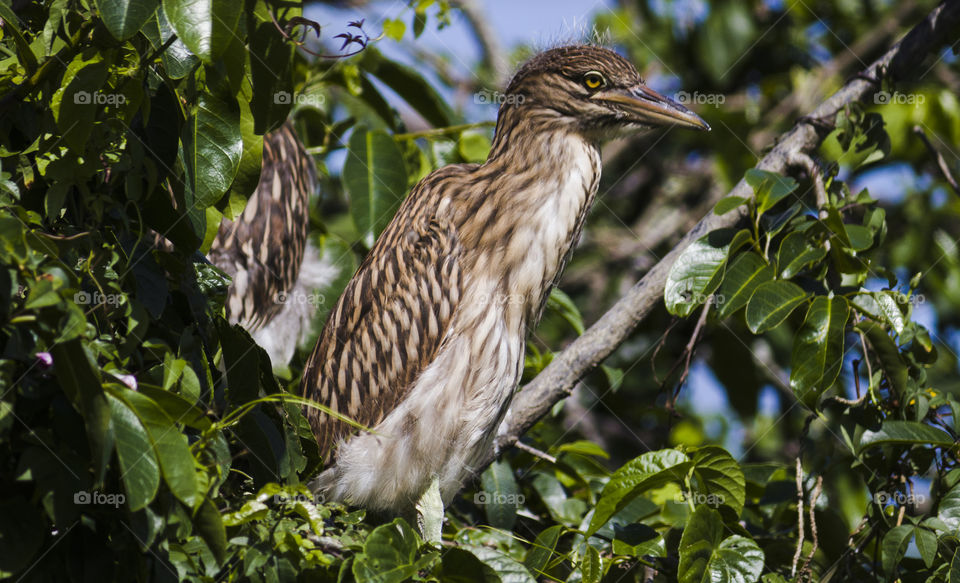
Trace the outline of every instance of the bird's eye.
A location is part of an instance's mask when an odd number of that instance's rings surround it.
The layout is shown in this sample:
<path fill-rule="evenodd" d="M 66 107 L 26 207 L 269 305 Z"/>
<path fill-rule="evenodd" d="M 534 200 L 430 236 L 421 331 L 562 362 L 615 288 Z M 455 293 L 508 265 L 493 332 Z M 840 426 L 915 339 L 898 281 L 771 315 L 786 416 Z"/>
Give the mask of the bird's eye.
<path fill-rule="evenodd" d="M 583 80 L 585 86 L 589 89 L 598 89 L 606 84 L 604 77 L 598 72 L 592 71 L 585 74 Z"/>

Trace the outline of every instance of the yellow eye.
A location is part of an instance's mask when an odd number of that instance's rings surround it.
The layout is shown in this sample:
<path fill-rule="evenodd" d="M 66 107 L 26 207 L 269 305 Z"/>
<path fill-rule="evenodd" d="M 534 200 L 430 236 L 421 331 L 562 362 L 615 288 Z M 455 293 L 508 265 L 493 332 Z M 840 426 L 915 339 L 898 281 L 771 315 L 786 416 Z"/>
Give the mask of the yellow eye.
<path fill-rule="evenodd" d="M 602 87 L 606 83 L 603 75 L 598 72 L 591 71 L 585 74 L 584 79 L 584 83 L 587 88 L 592 89 L 596 89 Z"/>

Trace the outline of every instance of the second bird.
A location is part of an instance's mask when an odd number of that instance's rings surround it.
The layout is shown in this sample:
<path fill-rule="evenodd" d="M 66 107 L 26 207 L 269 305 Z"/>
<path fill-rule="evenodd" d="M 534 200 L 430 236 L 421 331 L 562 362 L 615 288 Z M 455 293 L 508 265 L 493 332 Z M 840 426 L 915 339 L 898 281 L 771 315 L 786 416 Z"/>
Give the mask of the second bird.
<path fill-rule="evenodd" d="M 348 425 L 311 408 L 307 414 L 329 466 L 313 485 L 329 498 L 382 511 L 407 514 L 434 483 L 446 506 L 488 451 L 519 382 L 523 366 L 525 342 L 576 243 L 598 188 L 601 166 L 599 147 L 604 140 L 659 126 L 671 125 L 706 130 L 710 127 L 693 112 L 646 87 L 634 65 L 615 53 L 601 47 L 577 45 L 543 51 L 524 64 L 511 80 L 499 113 L 491 151 L 486 163 L 449 165 L 430 174 L 414 188 L 340 297 L 304 370 L 302 393 L 375 431 L 355 434 Z"/>

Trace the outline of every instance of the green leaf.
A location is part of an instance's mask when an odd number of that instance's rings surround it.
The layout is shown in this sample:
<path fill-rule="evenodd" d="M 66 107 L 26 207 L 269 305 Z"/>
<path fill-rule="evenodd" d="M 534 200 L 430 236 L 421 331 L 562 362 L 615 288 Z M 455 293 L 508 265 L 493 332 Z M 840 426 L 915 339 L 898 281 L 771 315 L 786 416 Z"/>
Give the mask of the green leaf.
<path fill-rule="evenodd" d="M 918 422 L 911 421 L 885 420 L 882 425 L 880 430 L 876 431 L 866 430 L 861 437 L 861 449 L 870 446 L 894 444 L 915 445 L 930 445 L 942 447 L 950 447 L 955 444 L 954 440 L 943 430 Z"/>
<path fill-rule="evenodd" d="M 99 376 L 95 371 L 93 358 L 87 353 L 79 338 L 56 345 L 51 350 L 54 362 L 54 370 L 64 392 L 83 417 L 84 425 L 94 469 L 95 483 L 102 484 L 113 449 L 115 436 L 111 422 L 111 408 L 102 387 Z"/>
<path fill-rule="evenodd" d="M 734 196 L 726 196 L 718 201 L 714 208 L 714 214 L 721 216 L 749 202 L 750 199 L 744 197 Z"/>
<path fill-rule="evenodd" d="M 385 36 L 396 41 L 402 40 L 406 29 L 406 25 L 401 19 L 386 19 L 383 23 L 383 32 Z"/>
<path fill-rule="evenodd" d="M 679 556 L 678 579 L 679 583 L 736 583 L 757 581 L 763 571 L 764 553 L 753 540 L 739 535 L 723 538 L 725 528 L 718 512 L 706 506 L 699 506 L 692 515 L 683 531 L 678 548 Z"/>
<path fill-rule="evenodd" d="M 600 583 L 603 575 L 603 562 L 598 550 L 589 544 L 586 544 L 584 553 L 580 564 L 581 578 L 582 583 Z"/>
<path fill-rule="evenodd" d="M 828 251 L 824 248 L 812 245 L 807 239 L 804 233 L 794 231 L 787 235 L 781 243 L 777 261 L 781 277 L 787 279 L 791 278 L 809 265 L 825 257 Z"/>
<path fill-rule="evenodd" d="M 198 99 L 196 109 L 186 122 L 181 136 L 182 154 L 186 176 L 186 191 L 187 211 L 203 210 L 217 202 L 230 187 L 238 172 L 243 150 L 243 139 L 240 126 L 240 111 L 236 101 L 228 103 L 204 92 Z"/>
<path fill-rule="evenodd" d="M 618 512 L 624 508 L 633 500 L 647 490 L 672 482 L 682 483 L 691 463 L 685 454 L 672 448 L 646 453 L 625 464 L 614 473 L 602 491 L 587 531 L 588 536 L 593 534 Z"/>
<path fill-rule="evenodd" d="M 871 293 L 879 309 L 879 314 L 895 333 L 899 335 L 903 333 L 906 323 L 902 312 L 900 308 L 900 300 L 903 296 L 897 292 L 889 291 L 881 291 Z"/>
<path fill-rule="evenodd" d="M 539 534 L 526 554 L 524 562 L 525 566 L 536 576 L 545 575 L 545 571 L 554 558 L 557 544 L 564 528 L 562 525 L 555 525 L 545 529 Z"/>
<path fill-rule="evenodd" d="M 439 575 L 440 581 L 450 581 L 456 583 L 500 583 L 501 579 L 491 566 L 483 562 L 475 555 L 465 548 L 451 547 L 443 550 L 441 568 Z"/>
<path fill-rule="evenodd" d="M 160 468 L 146 430 L 134 411 L 122 401 L 107 393 L 107 398 L 111 411 L 111 422 L 116 438 L 116 449 L 118 457 L 121 477 L 127 493 L 127 503 L 131 511 L 140 510 L 152 501 L 156 494 L 160 483 Z"/>
<path fill-rule="evenodd" d="M 351 203 L 350 208 L 355 224 L 367 247 L 371 247 L 390 221 L 403 199 L 406 191 L 407 177 L 402 153 L 391 136 L 384 132 L 356 129 L 349 141 L 349 151 L 343 167 L 343 182 Z"/>
<path fill-rule="evenodd" d="M 83 154 L 88 146 L 88 142 L 97 114 L 105 108 L 106 103 L 113 94 L 103 93 L 109 73 L 108 65 L 98 53 L 88 57 L 83 53 L 76 56 L 68 65 L 61 81 L 61 87 L 54 94 L 50 101 L 50 107 L 62 135 L 63 140 L 76 154 Z"/>
<path fill-rule="evenodd" d="M 780 325 L 790 314 L 797 307 L 807 299 L 807 294 L 798 286 L 790 282 L 778 280 L 764 283 L 758 286 L 748 301 L 746 308 L 746 317 L 747 325 L 754 334 L 759 334 Z"/>
<path fill-rule="evenodd" d="M 871 348 L 879 361 L 895 393 L 901 395 L 906 391 L 909 374 L 906 364 L 895 342 L 882 327 L 871 322 L 862 322 L 857 324 L 856 329 L 863 331 Z"/>
<path fill-rule="evenodd" d="M 158 9 L 160 0 L 97 0 L 96 5 L 102 21 L 109 32 L 118 40 L 123 41 L 135 35 Z"/>
<path fill-rule="evenodd" d="M 846 231 L 847 237 L 850 242 L 850 248 L 855 251 L 863 251 L 869 249 L 873 244 L 873 233 L 866 227 L 859 225 L 849 224 L 844 225 Z"/>
<path fill-rule="evenodd" d="M 251 54 L 257 57 L 250 59 L 250 78 L 252 82 L 252 94 L 249 105 L 254 118 L 253 131 L 257 134 L 261 135 L 277 127 L 286 120 L 294 102 L 294 88 L 290 71 L 294 55 L 294 45 L 286 41 L 272 22 L 261 22 L 250 37 L 249 42 Z"/>
<path fill-rule="evenodd" d="M 493 548 L 485 546 L 460 544 L 459 548 L 467 550 L 495 571 L 503 583 L 535 583 L 536 579 L 532 577 L 529 571 L 523 564 L 518 562 L 508 555 Z"/>
<path fill-rule="evenodd" d="M 718 504 L 730 507 L 738 518 L 742 511 L 745 501 L 745 480 L 744 475 L 737 461 L 723 448 L 715 446 L 710 446 L 696 449 L 691 457 L 693 463 L 692 470 L 693 476 L 696 480 L 696 494 L 716 500 Z"/>
<path fill-rule="evenodd" d="M 882 550 L 882 564 L 888 580 L 892 580 L 897 568 L 905 553 L 913 534 L 914 528 L 912 525 L 902 525 L 893 528 L 884 535 L 881 546 Z"/>
<path fill-rule="evenodd" d="M 471 163 L 483 163 L 487 158 L 492 143 L 486 134 L 477 132 L 465 132 L 461 134 L 457 145 L 459 153 L 464 160 Z"/>
<path fill-rule="evenodd" d="M 771 172 L 753 168 L 745 172 L 745 181 L 754 189 L 758 214 L 762 214 L 771 208 L 782 199 L 797 189 L 798 185 L 794 179 Z"/>
<path fill-rule="evenodd" d="M 797 333 L 792 350 L 790 381 L 791 388 L 798 399 L 813 410 L 820 395 L 833 384 L 841 369 L 843 362 L 845 329 L 849 314 L 849 307 L 845 298 L 838 296 L 831 298 L 824 296 L 817 296 L 810 305 L 803 324 Z"/>
<path fill-rule="evenodd" d="M 571 325 L 578 335 L 583 335 L 585 328 L 582 316 L 572 299 L 564 292 L 555 286 L 550 291 L 547 303 L 548 308 L 557 312 Z"/>
<path fill-rule="evenodd" d="M 718 315 L 725 318 L 745 306 L 756 289 L 762 284 L 772 280 L 774 276 L 774 268 L 766 263 L 761 256 L 751 250 L 737 255 L 727 268 L 717 294 Z"/>
<path fill-rule="evenodd" d="M 168 20 L 163 10 L 157 10 L 152 18 L 148 20 L 142 30 L 154 49 L 158 50 L 174 36 L 174 39 L 162 54 L 161 59 L 167 76 L 173 79 L 182 79 L 192 72 L 200 63 L 200 59 L 190 51 L 180 38 L 175 36 L 175 32 Z"/>
<path fill-rule="evenodd" d="M 475 502 L 483 507 L 487 520 L 492 526 L 506 530 L 512 530 L 516 519 L 519 496 L 519 489 L 513 474 L 510 464 L 504 460 L 494 462 L 481 474 L 481 483 L 482 491 L 477 493 L 474 498 Z"/>
<path fill-rule="evenodd" d="M 730 229 L 711 232 L 691 243 L 680 255 L 671 267 L 665 286 L 664 297 L 667 309 L 671 314 L 681 317 L 687 316 L 707 299 L 719 286 L 726 263 L 730 241 L 733 235 Z"/>
<path fill-rule="evenodd" d="M 254 117 L 245 99 L 240 99 L 239 103 L 240 109 L 240 130 L 242 138 L 242 153 L 237 172 L 232 182 L 227 196 L 222 199 L 227 202 L 223 209 L 224 215 L 231 220 L 235 220 L 245 207 L 245 203 L 255 191 L 261 175 L 264 143 L 272 137 L 259 135 L 254 128 Z M 232 207 L 230 203 L 239 203 Z"/>
<path fill-rule="evenodd" d="M 392 522 L 378 527 L 372 531 L 365 541 L 362 554 L 357 556 L 352 567 L 353 574 L 357 581 L 368 581 L 374 583 L 399 583 L 407 580 L 417 573 L 415 559 L 420 543 L 418 536 L 403 519 L 397 518 Z"/>
<path fill-rule="evenodd" d="M 952 487 L 946 494 L 941 497 L 938 506 L 938 519 L 944 523 L 954 532 L 960 531 L 960 483 Z"/>
<path fill-rule="evenodd" d="M 222 564 L 227 554 L 227 543 L 225 527 L 220 513 L 211 499 L 205 497 L 194 519 L 194 522 L 198 533 L 204 541 L 218 562 Z"/>
<path fill-rule="evenodd" d="M 179 37 L 190 50 L 208 64 L 214 64 L 215 60 L 223 56 L 234 40 L 242 11 L 231 0 L 163 0 L 162 5 L 167 18 Z"/>
<path fill-rule="evenodd" d="M 926 529 L 917 527 L 914 532 L 917 549 L 927 568 L 933 567 L 937 552 L 938 547 L 937 536 L 934 532 Z"/>
<path fill-rule="evenodd" d="M 166 390 L 141 384 L 138 389 L 139 393 L 155 401 L 165 413 L 169 415 L 177 422 L 202 431 L 210 427 L 212 423 L 203 410 L 197 407 L 182 396 Z M 196 380 L 196 375 L 191 368 L 184 368 L 184 374 Z"/>
<path fill-rule="evenodd" d="M 181 432 L 174 422 L 158 404 L 148 397 L 135 391 L 121 390 L 114 392 L 114 396 L 123 400 L 127 405 L 132 407 L 145 427 L 160 465 L 164 479 L 173 494 L 189 508 L 195 508 L 201 494 L 195 469 L 195 462 L 187 441 L 187 437 Z"/>

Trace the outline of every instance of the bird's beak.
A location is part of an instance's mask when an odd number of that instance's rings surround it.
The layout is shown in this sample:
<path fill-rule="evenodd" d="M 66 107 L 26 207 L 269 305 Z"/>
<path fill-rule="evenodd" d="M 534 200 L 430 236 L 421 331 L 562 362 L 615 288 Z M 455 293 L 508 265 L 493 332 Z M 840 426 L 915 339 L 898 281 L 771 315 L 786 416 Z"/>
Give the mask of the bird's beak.
<path fill-rule="evenodd" d="M 637 85 L 628 89 L 611 89 L 595 93 L 593 99 L 615 103 L 625 109 L 641 123 L 653 126 L 666 126 L 671 125 L 709 131 L 710 127 L 703 119 L 682 105 L 667 97 L 643 85 Z"/>

